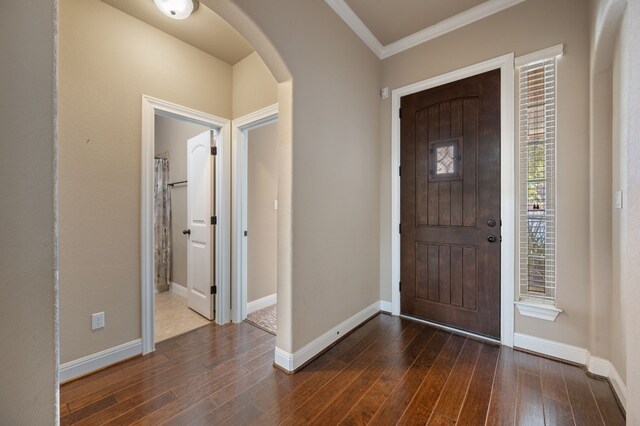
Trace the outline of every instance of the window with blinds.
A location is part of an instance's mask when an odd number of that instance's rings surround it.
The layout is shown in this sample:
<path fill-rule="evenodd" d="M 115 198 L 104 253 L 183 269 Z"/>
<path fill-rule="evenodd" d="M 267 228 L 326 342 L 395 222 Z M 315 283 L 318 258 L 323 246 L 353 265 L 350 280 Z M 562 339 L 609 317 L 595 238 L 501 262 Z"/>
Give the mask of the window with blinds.
<path fill-rule="evenodd" d="M 519 124 L 520 146 L 520 297 L 554 305 L 556 288 L 555 271 L 555 186 L 556 174 L 555 151 L 556 127 L 556 57 L 523 65 L 519 69 Z"/>

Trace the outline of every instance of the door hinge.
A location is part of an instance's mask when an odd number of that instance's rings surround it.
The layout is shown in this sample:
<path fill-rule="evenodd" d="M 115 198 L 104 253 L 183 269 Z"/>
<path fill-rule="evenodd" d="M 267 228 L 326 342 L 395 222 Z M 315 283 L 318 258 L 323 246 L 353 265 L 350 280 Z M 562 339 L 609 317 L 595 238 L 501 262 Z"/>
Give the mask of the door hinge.
<path fill-rule="evenodd" d="M 399 283 L 399 290 L 401 293 L 401 280 Z"/>
<path fill-rule="evenodd" d="M 399 166 L 399 176 L 401 176 L 401 166 Z"/>
<path fill-rule="evenodd" d="M 216 154 L 217 156 L 217 148 L 216 146 L 212 146 L 211 149 L 211 155 L 215 156 Z"/>
<path fill-rule="evenodd" d="M 399 224 L 399 232 L 401 235 L 401 224 Z"/>
<path fill-rule="evenodd" d="M 402 111 L 400 107 L 399 109 L 399 117 L 401 120 L 402 116 L 402 112 L 400 111 Z"/>
<path fill-rule="evenodd" d="M 248 236 L 248 232 L 246 229 L 243 234 L 246 238 Z"/>
<path fill-rule="evenodd" d="M 217 225 L 217 216 L 211 216 L 211 225 Z"/>
<path fill-rule="evenodd" d="M 214 285 L 210 287 L 210 294 L 214 295 L 217 294 L 217 287 L 218 286 Z"/>

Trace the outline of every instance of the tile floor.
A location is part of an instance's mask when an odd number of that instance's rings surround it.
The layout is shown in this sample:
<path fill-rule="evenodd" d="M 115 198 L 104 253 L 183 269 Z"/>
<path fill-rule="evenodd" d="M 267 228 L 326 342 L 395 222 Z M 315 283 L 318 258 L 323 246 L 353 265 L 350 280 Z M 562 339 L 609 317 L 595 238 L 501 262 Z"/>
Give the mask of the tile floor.
<path fill-rule="evenodd" d="M 199 327 L 210 324 L 210 321 L 188 308 L 186 299 L 176 294 L 166 290 L 165 292 L 157 293 L 155 297 L 155 341 L 156 343 L 187 332 Z"/>

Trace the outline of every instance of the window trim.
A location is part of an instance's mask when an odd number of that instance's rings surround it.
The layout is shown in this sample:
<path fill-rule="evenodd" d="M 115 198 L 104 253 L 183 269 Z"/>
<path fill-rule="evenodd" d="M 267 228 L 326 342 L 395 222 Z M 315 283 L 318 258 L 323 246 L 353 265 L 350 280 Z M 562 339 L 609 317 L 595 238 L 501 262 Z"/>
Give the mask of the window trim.
<path fill-rule="evenodd" d="M 549 304 L 539 303 L 541 302 L 526 299 L 514 303 L 521 315 L 544 320 L 554 322 L 558 316 L 563 310 Z"/>
<path fill-rule="evenodd" d="M 517 300 L 515 304 L 520 314 L 526 316 L 550 321 L 554 321 L 562 311 L 557 306 L 557 279 L 554 284 L 554 293 L 552 298 L 537 297 L 528 293 L 523 294 L 521 273 L 522 269 L 521 257 L 522 205 L 523 177 L 521 168 L 518 172 L 518 210 L 517 219 L 519 248 L 517 259 Z M 515 58 L 515 64 L 518 74 L 516 79 L 517 83 L 518 109 L 521 109 L 520 100 L 522 96 L 520 85 L 520 74 L 521 68 L 530 66 L 553 59 L 555 63 L 554 71 L 555 75 L 554 89 L 555 101 L 554 112 L 555 118 L 554 124 L 555 128 L 554 145 L 554 180 L 552 189 L 554 209 L 553 227 L 557 230 L 557 138 L 558 108 L 557 93 L 558 63 L 557 59 L 563 55 L 563 43 L 555 46 Z M 518 165 L 522 163 L 521 113 L 518 113 L 517 119 L 518 149 Z M 553 255 L 555 260 L 557 250 L 557 234 L 556 236 Z M 558 269 L 554 260 L 554 278 Z"/>

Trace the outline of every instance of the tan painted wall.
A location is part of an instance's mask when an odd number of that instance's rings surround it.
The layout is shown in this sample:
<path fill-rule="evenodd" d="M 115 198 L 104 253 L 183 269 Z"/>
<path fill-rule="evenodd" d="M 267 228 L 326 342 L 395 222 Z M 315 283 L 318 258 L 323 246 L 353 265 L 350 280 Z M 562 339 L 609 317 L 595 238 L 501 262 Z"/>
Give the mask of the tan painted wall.
<path fill-rule="evenodd" d="M 613 165 L 612 190 L 622 189 L 625 195 L 623 209 L 613 212 L 613 285 L 611 310 L 614 314 L 611 323 L 611 361 L 627 386 L 627 425 L 640 424 L 640 367 L 636 361 L 640 350 L 640 333 L 637 328 L 640 323 L 640 288 L 637 283 L 640 272 L 640 214 L 640 167 L 640 142 L 637 136 L 640 132 L 640 123 L 637 119 L 640 114 L 640 75 L 636 72 L 640 67 L 640 41 L 637 36 L 637 30 L 640 26 L 640 3 L 636 1 L 625 2 L 618 0 L 595 0 L 594 5 L 594 15 L 592 25 L 596 39 L 594 45 L 595 58 L 603 57 L 613 63 L 612 72 L 612 112 Z M 618 37 L 613 49 L 609 47 L 613 37 Z M 607 48 L 612 50 L 613 58 L 607 57 Z M 621 14 L 621 25 L 617 18 Z M 600 45 L 597 40 L 604 40 Z"/>
<path fill-rule="evenodd" d="M 273 201 L 277 199 L 278 181 L 278 143 L 277 134 L 278 124 L 276 123 L 250 131 L 248 159 L 249 163 L 248 224 L 250 235 L 248 242 L 248 303 L 277 292 L 277 212 L 273 208 Z M 258 54 L 255 52 L 233 66 L 233 119 L 238 118 L 278 103 L 278 83 Z"/>
<path fill-rule="evenodd" d="M 626 65 L 629 54 L 624 45 L 624 33 L 620 30 L 626 2 L 619 0 L 593 0 L 591 4 L 591 75 L 592 97 L 591 107 L 592 183 L 592 211 L 597 212 L 592 219 L 592 241 L 597 242 L 606 237 L 611 244 L 609 252 L 602 252 L 597 262 L 592 262 L 592 287 L 596 290 L 592 296 L 592 324 L 600 323 L 598 316 L 607 316 L 600 326 L 607 326 L 609 348 L 604 357 L 610 360 L 623 382 L 629 383 L 627 377 L 627 334 L 635 328 L 626 319 L 633 308 L 628 303 L 629 286 L 634 286 L 627 276 L 628 264 L 631 260 L 627 248 L 631 232 L 628 228 L 629 206 L 627 201 L 629 165 L 627 159 L 629 148 L 626 130 L 627 126 L 625 88 L 628 72 Z M 614 193 L 619 190 L 623 191 L 623 209 L 617 209 L 614 205 Z M 595 304 L 596 300 L 607 303 L 607 312 L 603 311 L 601 304 Z M 608 198 L 612 200 L 611 206 L 598 201 Z M 592 252 L 601 244 L 592 244 Z"/>
<path fill-rule="evenodd" d="M 622 211 L 613 207 L 612 212 L 612 272 L 610 342 L 611 346 L 610 353 L 610 360 L 624 381 L 626 378 L 626 337 L 627 329 L 625 321 L 627 306 L 622 285 L 622 272 L 624 264 L 622 260 L 623 243 L 624 239 L 621 232 L 626 226 L 626 220 L 623 216 Z M 620 128 L 621 122 L 621 61 L 619 40 L 616 44 L 612 73 L 612 190 L 612 194 L 626 187 L 627 165 L 625 161 L 626 157 L 626 148 L 622 145 Z"/>
<path fill-rule="evenodd" d="M 590 224 L 589 237 L 590 242 L 588 263 L 590 272 L 589 340 L 587 346 L 593 354 L 605 358 L 609 359 L 612 315 L 611 309 L 612 287 L 612 218 L 613 208 L 612 175 L 612 81 L 611 64 L 596 72 L 591 71 L 591 96 L 592 100 L 590 146 L 590 180 L 589 184 L 590 206 L 589 211 L 584 213 L 589 217 Z"/>
<path fill-rule="evenodd" d="M 169 160 L 169 171 L 170 177 L 169 182 L 178 182 L 187 180 L 187 140 L 208 130 L 206 127 L 178 119 L 155 116 L 155 156 L 167 152 Z M 173 254 L 171 278 L 172 282 L 187 287 L 187 238 L 181 231 L 187 228 L 187 185 L 178 185 L 171 189 L 172 225 L 172 242 Z"/>
<path fill-rule="evenodd" d="M 558 64 L 558 217 L 558 251 L 557 256 L 558 306 L 566 311 L 554 323 L 527 318 L 516 314 L 516 331 L 583 347 L 588 345 L 589 282 L 588 247 L 589 222 L 587 214 L 576 215 L 575 211 L 586 212 L 589 206 L 589 112 L 588 107 L 589 85 L 589 32 L 588 9 L 582 0 L 561 1 L 549 0 L 528 1 L 383 61 L 383 85 L 393 89 L 511 52 L 518 56 L 565 42 L 565 54 Z M 391 300 L 390 277 L 390 104 L 390 98 L 382 102 L 381 115 L 381 173 L 383 177 L 381 188 L 381 248 L 380 291 L 382 300 Z"/>
<path fill-rule="evenodd" d="M 59 168 L 61 319 L 61 362 L 65 362 L 140 338 L 140 274 L 139 255 L 141 96 L 145 94 L 222 117 L 231 118 L 231 66 L 177 40 L 97 0 L 62 0 L 60 4 L 59 87 L 60 164 Z M 90 314 L 105 311 L 106 328 L 95 332 L 90 331 Z"/>
<path fill-rule="evenodd" d="M 279 173 L 278 249 L 278 330 L 292 328 L 292 337 L 278 333 L 277 345 L 287 351 L 295 351 L 379 299 L 378 271 L 379 205 L 379 61 L 335 13 L 323 1 L 275 0 L 235 0 L 235 4 L 244 10 L 277 49 L 293 78 L 292 84 L 286 82 L 286 74 L 278 64 L 277 55 L 269 55 L 269 48 L 253 42 L 255 33 L 243 32 L 272 69 L 280 84 L 279 100 L 280 114 L 279 172 L 292 170 L 292 179 L 285 173 Z M 243 29 L 243 20 L 233 18 L 228 1 L 202 0 Z M 290 183 L 293 187 L 291 207 L 284 196 Z M 290 87 L 293 86 L 293 109 L 286 103 Z M 289 233 L 291 229 L 292 247 L 285 246 Z M 293 164 L 288 160 L 291 148 Z M 286 319 L 288 308 L 293 314 Z"/>
<path fill-rule="evenodd" d="M 248 221 L 247 292 L 247 301 L 250 302 L 277 293 L 277 211 L 274 207 L 274 202 L 277 198 L 278 187 L 277 152 L 277 122 L 248 131 L 248 197 L 247 216 Z"/>
<path fill-rule="evenodd" d="M 276 80 L 258 54 L 255 52 L 233 65 L 233 119 L 238 118 L 266 107 L 274 104 L 278 102 L 278 88 Z"/>
<path fill-rule="evenodd" d="M 640 331 L 638 327 L 640 323 L 640 287 L 637 282 L 640 275 L 640 212 L 640 143 L 640 131 L 640 99 L 638 95 L 640 91 L 640 39 L 637 32 L 640 27 L 640 1 L 628 1 L 626 15 L 623 23 L 621 37 L 621 110 L 620 117 L 621 137 L 626 147 L 627 193 L 626 224 L 626 238 L 624 249 L 626 261 L 623 282 L 624 299 L 627 307 L 626 312 L 627 348 L 627 383 L 628 387 L 627 406 L 627 421 L 629 425 L 640 424 L 640 365 L 637 361 L 640 350 Z"/>
<path fill-rule="evenodd" d="M 0 425 L 45 425 L 53 423 L 58 411 L 55 390 L 57 386 L 56 359 L 56 290 L 55 286 L 54 187 L 55 140 L 54 117 L 54 25 L 55 1 L 43 2 L 3 2 L 0 18 L 0 117 L 0 177 L 3 183 L 0 187 L 1 206 L 0 211 L 0 411 Z"/>

